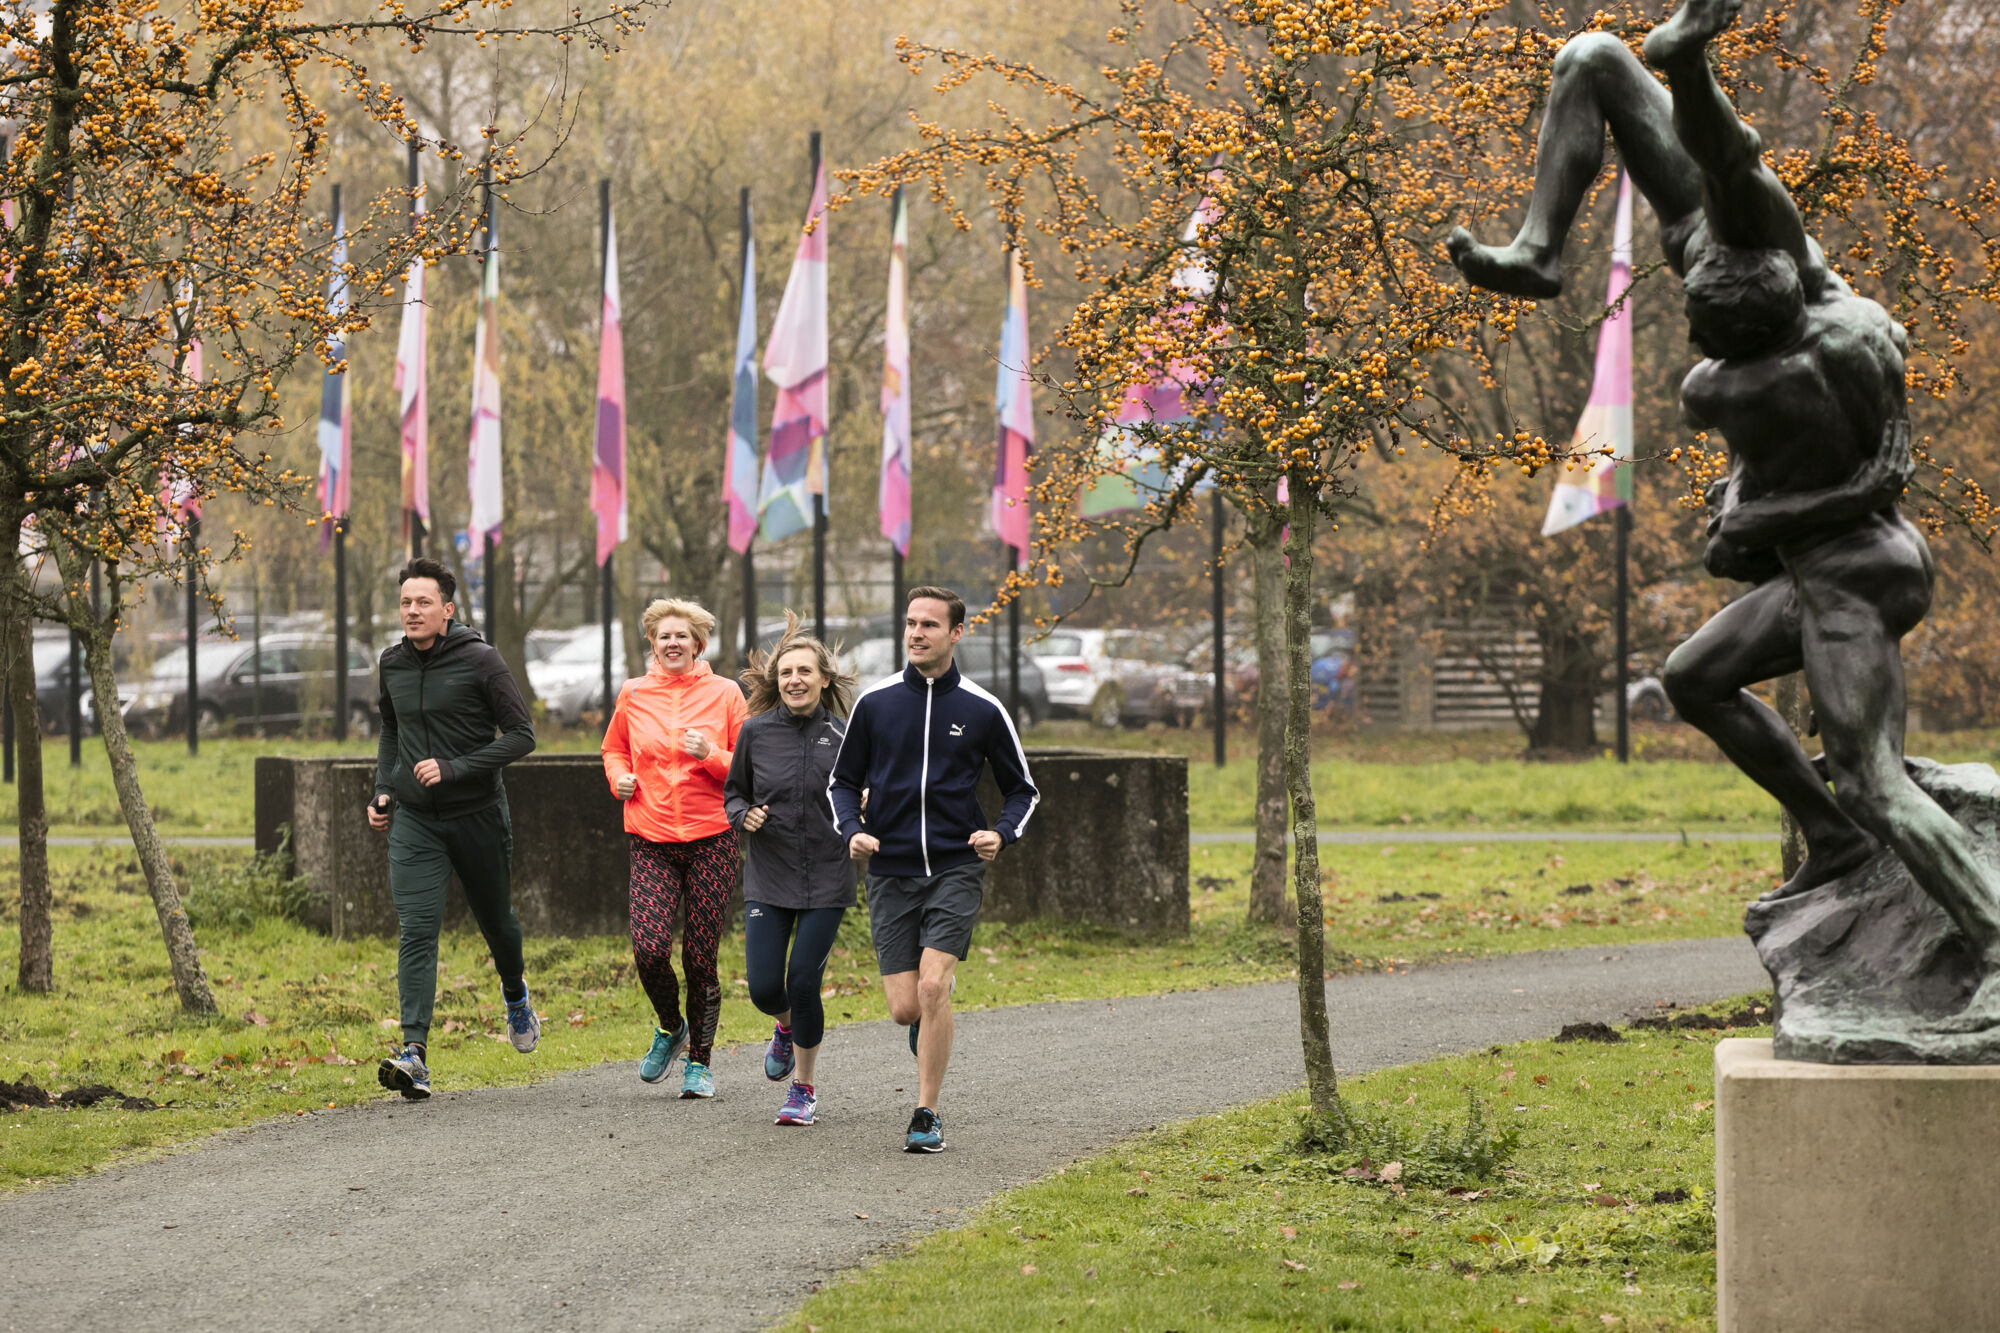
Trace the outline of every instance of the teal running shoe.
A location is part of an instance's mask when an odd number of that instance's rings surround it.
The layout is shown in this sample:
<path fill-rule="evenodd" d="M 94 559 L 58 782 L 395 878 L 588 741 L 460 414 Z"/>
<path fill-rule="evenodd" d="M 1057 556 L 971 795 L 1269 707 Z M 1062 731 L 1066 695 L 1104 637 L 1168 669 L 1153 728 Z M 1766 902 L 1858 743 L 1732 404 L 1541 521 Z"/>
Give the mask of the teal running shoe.
<path fill-rule="evenodd" d="M 785 1101 L 775 1121 L 778 1126 L 809 1126 L 814 1123 L 816 1112 L 816 1095 L 813 1086 L 794 1081 L 790 1084 Z"/>
<path fill-rule="evenodd" d="M 768 1080 L 777 1081 L 787 1078 L 792 1072 L 795 1066 L 794 1041 L 791 1033 L 774 1024 L 774 1032 L 765 1054 L 764 1069 Z"/>
<path fill-rule="evenodd" d="M 431 1094 L 429 1074 L 424 1058 L 423 1048 L 415 1043 L 405 1043 L 399 1055 L 381 1060 L 378 1070 L 378 1080 L 385 1089 L 398 1092 L 407 1100 L 416 1101 L 427 1099 Z"/>
<path fill-rule="evenodd" d="M 936 1153 L 944 1150 L 946 1146 L 942 1133 L 941 1119 L 934 1111 L 925 1107 L 918 1107 L 914 1114 L 907 1133 L 905 1151 L 911 1153 Z"/>
<path fill-rule="evenodd" d="M 676 1033 L 669 1034 L 663 1029 L 656 1027 L 651 1047 L 640 1063 L 639 1074 L 643 1082 L 656 1083 L 663 1078 L 671 1065 L 683 1052 L 689 1040 L 689 1028 L 685 1019 Z"/>
<path fill-rule="evenodd" d="M 689 1059 L 686 1063 L 680 1097 L 684 1099 L 703 1099 L 712 1098 L 714 1094 L 714 1081 L 709 1068 L 706 1064 Z"/>
<path fill-rule="evenodd" d="M 511 1043 L 518 1053 L 532 1053 L 536 1048 L 541 1030 L 541 1024 L 525 989 L 520 1000 L 506 1002 L 506 1015 Z"/>

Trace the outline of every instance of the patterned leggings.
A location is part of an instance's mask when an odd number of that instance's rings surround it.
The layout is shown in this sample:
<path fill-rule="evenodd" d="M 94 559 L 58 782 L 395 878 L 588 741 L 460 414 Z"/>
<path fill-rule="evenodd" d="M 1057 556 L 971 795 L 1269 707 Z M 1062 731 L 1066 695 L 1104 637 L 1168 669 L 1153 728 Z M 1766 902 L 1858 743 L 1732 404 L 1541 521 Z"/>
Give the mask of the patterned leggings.
<path fill-rule="evenodd" d="M 719 1012 L 720 992 L 717 962 L 719 943 L 737 873 L 738 843 L 736 831 L 728 830 L 690 842 L 656 843 L 631 835 L 630 930 L 638 975 L 664 1029 L 676 1032 L 682 1022 L 680 987 L 671 960 L 674 919 L 684 904 L 686 916 L 682 958 L 688 982 L 687 1018 L 690 1028 L 689 1059 L 704 1064 L 710 1061 Z"/>

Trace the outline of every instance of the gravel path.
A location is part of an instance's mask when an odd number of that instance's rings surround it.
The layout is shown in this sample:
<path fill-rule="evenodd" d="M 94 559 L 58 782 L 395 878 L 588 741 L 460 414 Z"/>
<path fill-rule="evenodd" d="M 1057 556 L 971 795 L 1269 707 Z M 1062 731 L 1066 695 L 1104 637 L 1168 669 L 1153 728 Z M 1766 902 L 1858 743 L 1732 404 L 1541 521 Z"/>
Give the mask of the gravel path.
<path fill-rule="evenodd" d="M 898 1151 L 914 1094 L 914 1066 L 900 1029 L 881 1023 L 834 1029 L 826 1045 L 820 1125 L 787 1131 L 770 1124 L 780 1097 L 761 1075 L 760 1045 L 721 1052 L 713 1102 L 683 1102 L 638 1081 L 628 1063 L 567 1074 L 532 1087 L 441 1094 L 422 1106 L 390 1101 L 231 1132 L 196 1150 L 0 1200 L 0 1328 L 24 1330 L 423 1328 L 443 1332 L 510 1327 L 756 1329 L 784 1315 L 821 1282 L 1062 1163 L 1158 1124 L 1273 1095 L 1302 1081 L 1293 988 L 1280 984 L 1119 1000 L 1036 1005 L 963 1014 L 943 1111 L 950 1150 L 934 1157 Z M 1741 938 L 1560 951 L 1334 979 L 1328 985 L 1335 1049 L 1348 1073 L 1552 1033 L 1563 1023 L 1726 997 L 1769 984 L 1747 940 Z"/>

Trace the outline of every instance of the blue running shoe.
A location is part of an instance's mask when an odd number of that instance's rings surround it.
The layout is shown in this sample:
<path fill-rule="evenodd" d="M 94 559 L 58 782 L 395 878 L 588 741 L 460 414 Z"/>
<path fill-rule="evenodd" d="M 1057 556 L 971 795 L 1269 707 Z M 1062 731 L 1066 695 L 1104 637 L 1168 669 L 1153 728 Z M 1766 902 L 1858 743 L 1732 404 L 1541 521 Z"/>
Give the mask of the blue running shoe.
<path fill-rule="evenodd" d="M 792 1034 L 780 1026 L 774 1025 L 774 1031 L 765 1055 L 764 1068 L 768 1080 L 777 1081 L 787 1078 L 795 1067 L 794 1043 Z"/>
<path fill-rule="evenodd" d="M 427 1099 L 431 1094 L 429 1075 L 421 1047 L 415 1043 L 405 1043 L 399 1055 L 383 1059 L 378 1067 L 378 1079 L 385 1089 L 398 1092 L 406 1099 L 414 1101 Z"/>
<path fill-rule="evenodd" d="M 516 1051 L 524 1054 L 531 1053 L 536 1049 L 541 1029 L 541 1024 L 525 989 L 520 1000 L 506 1002 L 506 1014 L 511 1042 Z"/>
<path fill-rule="evenodd" d="M 914 1153 L 936 1153 L 944 1150 L 946 1146 L 942 1133 L 941 1118 L 929 1108 L 919 1107 L 914 1114 L 906 1136 L 905 1152 Z"/>
<path fill-rule="evenodd" d="M 714 1084 L 712 1075 L 707 1065 L 690 1059 L 686 1063 L 680 1097 L 684 1099 L 703 1099 L 712 1098 L 714 1094 Z"/>
<path fill-rule="evenodd" d="M 685 1019 L 676 1032 L 670 1034 L 663 1029 L 656 1027 L 651 1047 L 640 1063 L 639 1074 L 643 1082 L 656 1083 L 662 1079 L 671 1065 L 683 1052 L 689 1040 L 689 1027 Z"/>
<path fill-rule="evenodd" d="M 809 1126 L 814 1123 L 816 1111 L 816 1094 L 811 1085 L 794 1081 L 790 1084 L 784 1104 L 775 1121 L 776 1125 Z"/>

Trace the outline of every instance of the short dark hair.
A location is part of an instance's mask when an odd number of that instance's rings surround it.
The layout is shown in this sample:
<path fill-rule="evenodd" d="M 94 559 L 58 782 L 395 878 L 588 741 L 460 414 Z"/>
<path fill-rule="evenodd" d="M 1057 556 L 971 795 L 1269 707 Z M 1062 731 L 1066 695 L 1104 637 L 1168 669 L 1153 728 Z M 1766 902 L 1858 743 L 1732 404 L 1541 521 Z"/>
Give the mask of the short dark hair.
<path fill-rule="evenodd" d="M 404 566 L 398 576 L 398 585 L 416 578 L 429 578 L 437 583 L 443 602 L 454 603 L 457 586 L 456 578 L 447 566 L 436 560 L 420 557 L 411 560 Z"/>
<path fill-rule="evenodd" d="M 964 625 L 966 617 L 966 607 L 960 596 L 950 589 L 931 585 L 921 585 L 908 590 L 905 601 L 906 612 L 910 603 L 921 598 L 943 601 L 949 609 L 949 629 Z"/>

